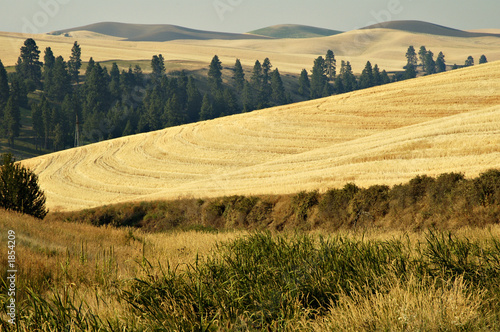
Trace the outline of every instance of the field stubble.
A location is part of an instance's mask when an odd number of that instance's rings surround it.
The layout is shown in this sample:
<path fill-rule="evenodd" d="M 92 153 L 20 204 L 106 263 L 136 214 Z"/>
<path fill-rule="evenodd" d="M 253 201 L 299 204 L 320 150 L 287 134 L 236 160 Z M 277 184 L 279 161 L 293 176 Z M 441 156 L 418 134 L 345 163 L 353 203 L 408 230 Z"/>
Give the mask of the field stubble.
<path fill-rule="evenodd" d="M 447 172 L 462 172 L 471 177 L 490 168 L 500 167 L 499 105 L 500 101 L 500 62 L 474 67 L 317 100 L 252 112 L 103 142 L 22 161 L 39 175 L 41 184 L 47 195 L 47 205 L 54 210 L 72 210 L 125 201 L 130 201 L 231 195 L 280 194 L 342 186 L 347 182 L 355 182 L 361 186 L 384 183 L 390 185 L 406 181 L 418 174 L 436 175 Z"/>

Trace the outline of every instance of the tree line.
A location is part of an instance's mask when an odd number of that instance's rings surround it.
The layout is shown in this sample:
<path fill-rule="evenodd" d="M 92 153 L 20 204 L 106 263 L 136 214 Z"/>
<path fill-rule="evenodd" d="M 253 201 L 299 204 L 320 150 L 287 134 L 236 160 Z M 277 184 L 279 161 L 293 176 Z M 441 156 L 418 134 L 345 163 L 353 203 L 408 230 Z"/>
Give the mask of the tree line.
<path fill-rule="evenodd" d="M 425 46 L 420 47 L 418 54 L 413 46 L 409 46 L 406 54 L 407 64 L 404 66 L 405 72 L 401 79 L 407 79 L 416 78 L 419 68 L 424 75 L 431 75 L 433 74 L 447 71 L 447 67 L 444 53 L 440 52 L 434 61 L 434 54 L 431 50 L 427 50 Z M 455 64 L 451 68 L 452 70 L 464 67 L 474 66 L 474 59 L 472 56 L 468 56 L 463 66 Z M 487 59 L 485 55 L 480 55 L 479 64 L 488 63 Z"/>
<path fill-rule="evenodd" d="M 415 77 L 420 68 L 426 75 L 447 70 L 442 51 L 435 60 L 432 52 L 423 46 L 417 55 L 412 45 L 408 50 L 405 72 L 390 75 L 368 60 L 360 75 L 355 75 L 349 61 L 342 60 L 339 67 L 332 49 L 315 59 L 311 70 L 303 69 L 294 83 L 288 80 L 287 89 L 278 67 L 274 68 L 269 58 L 256 60 L 252 69 L 245 71 L 239 59 L 235 61 L 234 66 L 224 68 L 216 54 L 210 63 L 206 79 L 200 79 L 183 71 L 166 73 L 165 60 L 161 54 L 154 55 L 151 60 L 151 73 L 144 74 L 139 64 L 122 71 L 115 62 L 109 69 L 90 58 L 84 73 L 79 73 L 82 67 L 81 48 L 75 40 L 68 61 L 61 56 L 55 56 L 49 46 L 45 49 L 42 63 L 40 51 L 34 40 L 28 37 L 22 46 L 14 72 L 8 75 L 0 60 L 0 136 L 6 138 L 12 147 L 20 134 L 21 124 L 21 109 L 31 110 L 33 142 L 36 148 L 56 151 L 83 143 L 87 143 L 165 128 L 254 110 L 344 93 Z M 77 126 L 80 131 L 81 142 L 75 142 L 75 133 Z M 473 65 L 474 61 L 470 56 L 464 65 Z M 479 63 L 487 62 L 486 57 L 482 56 Z"/>

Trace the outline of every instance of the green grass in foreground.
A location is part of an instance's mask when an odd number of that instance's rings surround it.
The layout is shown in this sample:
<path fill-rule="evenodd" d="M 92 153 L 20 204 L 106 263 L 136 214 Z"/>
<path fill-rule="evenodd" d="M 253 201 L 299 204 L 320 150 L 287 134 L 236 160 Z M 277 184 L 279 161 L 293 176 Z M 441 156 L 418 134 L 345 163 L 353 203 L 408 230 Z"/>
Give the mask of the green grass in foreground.
<path fill-rule="evenodd" d="M 95 298 L 93 307 L 66 286 L 54 285 L 52 291 L 44 295 L 42 289 L 26 289 L 26 298 L 18 307 L 18 328 L 22 331 L 257 331 L 265 330 L 284 331 L 342 330 L 359 331 L 494 331 L 500 329 L 500 242 L 497 238 L 473 239 L 430 231 L 426 235 L 424 241 L 412 241 L 409 236 L 386 241 L 346 236 L 326 237 L 315 235 L 274 236 L 269 233 L 257 233 L 217 246 L 212 256 L 198 259 L 187 267 L 171 266 L 159 266 L 145 260 L 140 263 L 144 273 L 132 280 L 122 280 L 117 275 L 106 281 L 107 289 L 88 290 L 88 298 Z M 96 307 L 105 310 L 114 300 L 127 310 L 104 317 Z M 2 325 L 4 330 L 14 330 L 4 321 Z M 4 302 L 6 292 L 4 287 L 0 293 Z"/>

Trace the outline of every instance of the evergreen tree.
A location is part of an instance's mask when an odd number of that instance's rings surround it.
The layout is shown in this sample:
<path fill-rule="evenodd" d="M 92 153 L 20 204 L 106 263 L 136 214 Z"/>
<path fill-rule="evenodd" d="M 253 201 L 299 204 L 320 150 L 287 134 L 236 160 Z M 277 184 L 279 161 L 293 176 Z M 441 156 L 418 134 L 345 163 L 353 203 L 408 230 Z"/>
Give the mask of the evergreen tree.
<path fill-rule="evenodd" d="M 81 48 L 78 44 L 76 40 L 72 46 L 71 55 L 68 62 L 68 70 L 71 80 L 79 84 L 79 71 L 81 67 L 82 63 L 81 58 Z M 90 62 L 89 60 L 89 64 L 90 66 Z"/>
<path fill-rule="evenodd" d="M 272 91 L 271 90 L 270 82 L 271 78 L 271 71 L 272 65 L 269 59 L 270 58 L 265 58 L 265 59 L 262 65 L 262 71 L 263 77 L 261 90 L 262 92 L 262 101 L 263 107 L 267 107 L 268 106 Z"/>
<path fill-rule="evenodd" d="M 217 55 L 215 55 L 212 60 L 209 67 L 208 75 L 209 83 L 213 90 L 220 90 L 222 86 L 222 64 Z"/>
<path fill-rule="evenodd" d="M 55 57 L 50 47 L 48 47 L 45 49 L 44 56 L 44 71 L 48 69 L 52 69 L 54 65 L 55 61 Z"/>
<path fill-rule="evenodd" d="M 421 47 L 418 54 L 420 61 L 421 67 L 422 65 L 422 69 L 425 73 L 426 69 L 425 66 L 425 62 L 427 54 L 428 54 L 425 46 L 421 46 Z"/>
<path fill-rule="evenodd" d="M 308 73 L 306 69 L 302 69 L 299 80 L 299 86 L 298 91 L 301 96 L 308 98 L 310 97 L 310 83 Z"/>
<path fill-rule="evenodd" d="M 49 144 L 49 140 L 52 133 L 52 127 L 53 121 L 52 117 L 53 113 L 51 108 L 45 96 L 42 96 L 42 98 L 40 104 L 40 110 L 42 118 L 43 129 L 40 129 L 40 132 L 43 132 L 44 138 L 44 148 L 48 150 Z"/>
<path fill-rule="evenodd" d="M 180 125 L 185 123 L 184 115 L 182 112 L 181 105 L 177 97 L 177 95 L 173 95 L 167 102 L 165 106 L 164 115 L 165 118 L 164 121 L 166 127 L 170 127 Z"/>
<path fill-rule="evenodd" d="M 479 64 L 483 64 L 488 62 L 486 57 L 483 53 L 483 56 L 482 54 L 479 60 Z"/>
<path fill-rule="evenodd" d="M 236 59 L 233 77 L 235 84 L 235 86 L 238 91 L 242 91 L 244 87 L 245 80 L 245 76 L 241 63 L 239 59 Z"/>
<path fill-rule="evenodd" d="M 224 108 L 222 112 L 221 111 L 221 115 L 225 116 L 239 113 L 239 111 L 236 99 L 234 95 L 229 88 L 225 88 L 223 92 L 223 102 Z"/>
<path fill-rule="evenodd" d="M 444 53 L 440 52 L 437 57 L 435 67 L 436 65 L 436 72 L 438 73 L 447 71 L 446 70 L 446 66 Z"/>
<path fill-rule="evenodd" d="M 328 50 L 325 58 L 326 74 L 329 81 L 333 81 L 335 79 L 336 73 L 336 61 L 335 56 L 332 50 Z"/>
<path fill-rule="evenodd" d="M 474 58 L 471 56 L 469 56 L 465 62 L 465 67 L 474 66 Z"/>
<path fill-rule="evenodd" d="M 369 60 L 365 66 L 360 77 L 359 82 L 360 88 L 363 89 L 371 87 L 374 85 L 373 82 L 374 81 L 373 74 L 373 69 L 371 64 Z"/>
<path fill-rule="evenodd" d="M 282 79 L 278 69 L 276 68 L 273 72 L 271 76 L 271 87 L 272 91 L 271 98 L 276 105 L 282 105 L 286 103 L 287 101 L 286 94 Z"/>
<path fill-rule="evenodd" d="M 209 97 L 207 93 L 203 97 L 202 104 L 200 112 L 200 120 L 202 121 L 212 119 L 216 118 L 215 117 L 212 102 L 211 102 Z"/>
<path fill-rule="evenodd" d="M 41 68 L 42 64 L 39 60 L 40 52 L 36 43 L 32 38 L 27 38 L 24 43 L 24 46 L 21 47 L 21 51 L 20 56 L 16 65 L 16 72 L 22 79 L 30 82 L 28 85 L 29 90 L 33 91 L 37 87 L 40 85 L 41 75 Z"/>
<path fill-rule="evenodd" d="M 0 59 L 0 119 L 4 117 L 2 111 L 7 102 L 9 98 L 10 92 L 7 73 L 5 68 L 3 64 Z"/>
<path fill-rule="evenodd" d="M 414 67 L 416 67 L 418 63 L 418 60 L 416 52 L 413 46 L 409 46 L 409 47 L 406 54 L 407 62 L 407 66 L 410 65 L 411 65 Z"/>
<path fill-rule="evenodd" d="M 431 53 L 430 49 L 426 54 L 424 60 L 425 66 L 424 64 L 425 72 L 428 76 L 429 75 L 436 73 L 436 64 L 433 57 L 434 55 L 432 51 Z"/>
<path fill-rule="evenodd" d="M 254 108 L 259 109 L 264 108 L 265 102 L 263 95 L 263 89 L 262 89 L 264 82 L 264 78 L 263 69 L 261 63 L 257 59 L 254 65 L 250 82 L 251 84 L 253 98 L 254 98 L 252 103 Z"/>
<path fill-rule="evenodd" d="M 381 83 L 382 85 L 390 83 L 391 81 L 386 71 L 387 70 L 383 70 L 381 74 Z"/>
<path fill-rule="evenodd" d="M 325 61 L 321 55 L 314 61 L 314 65 L 312 71 L 311 79 L 310 84 L 311 85 L 310 90 L 310 95 L 311 99 L 314 99 L 324 97 L 324 93 L 325 85 L 327 84 L 326 69 Z"/>
<path fill-rule="evenodd" d="M 7 138 L 10 146 L 13 147 L 15 138 L 19 137 L 21 124 L 20 121 L 20 111 L 19 106 L 15 97 L 11 95 L 8 100 L 6 106 L 4 110 L 4 131 Z"/>
<path fill-rule="evenodd" d="M 33 104 L 32 107 L 32 122 L 33 130 L 35 133 L 35 148 L 38 149 L 42 146 L 41 142 L 44 138 L 44 130 L 43 119 L 42 114 L 41 103 L 37 103 L 39 104 Z"/>
<path fill-rule="evenodd" d="M 111 94 L 112 99 L 116 101 L 120 99 L 121 91 L 120 76 L 120 72 L 116 62 L 113 62 L 112 67 L 110 71 L 110 75 L 109 90 Z"/>
<path fill-rule="evenodd" d="M 0 207 L 9 210 L 15 211 L 33 216 L 37 218 L 42 219 L 46 216 L 47 212 L 45 205 L 46 198 L 43 192 L 38 185 L 38 178 L 36 174 L 31 171 L 15 161 L 11 154 L 3 154 L 0 169 Z"/>
<path fill-rule="evenodd" d="M 92 57 L 91 57 L 88 62 L 85 74 L 85 77 L 88 77 L 92 71 L 95 65 L 95 62 Z"/>
<path fill-rule="evenodd" d="M 52 69 L 50 70 L 51 76 L 50 85 L 46 88 L 46 92 L 49 97 L 53 100 L 60 102 L 64 100 L 65 96 L 71 92 L 71 80 L 67 70 L 67 65 L 62 56 L 58 56 L 56 59 Z"/>
<path fill-rule="evenodd" d="M 342 60 L 340 74 L 344 92 L 350 92 L 356 90 L 357 86 L 356 78 L 353 73 L 351 65 L 349 61 L 344 62 L 344 60 Z"/>
<path fill-rule="evenodd" d="M 243 112 L 249 112 L 253 110 L 254 110 L 254 92 L 252 87 L 250 83 L 246 81 L 244 85 L 244 90 L 243 88 L 242 96 Z"/>
<path fill-rule="evenodd" d="M 187 122 L 195 122 L 199 120 L 199 113 L 201 108 L 202 102 L 202 97 L 197 87 L 193 78 L 189 76 L 187 86 L 187 103 L 186 107 L 187 113 Z"/>
<path fill-rule="evenodd" d="M 14 97 L 20 107 L 23 107 L 28 108 L 28 89 L 25 83 L 21 80 L 20 76 L 15 73 L 14 74 L 10 76 L 11 86 L 9 95 Z"/>
<path fill-rule="evenodd" d="M 158 84 L 160 79 L 165 73 L 165 68 L 164 59 L 161 53 L 158 55 L 154 55 L 151 60 L 152 74 L 151 74 L 153 81 L 154 84 Z"/>
<path fill-rule="evenodd" d="M 414 65 L 412 64 L 407 64 L 406 67 L 404 77 L 404 79 L 411 79 L 416 77 L 417 75 L 416 69 Z"/>
<path fill-rule="evenodd" d="M 377 86 L 382 84 L 382 79 L 379 67 L 378 68 L 378 64 L 375 64 L 374 68 L 373 66 L 373 85 L 376 86 Z"/>

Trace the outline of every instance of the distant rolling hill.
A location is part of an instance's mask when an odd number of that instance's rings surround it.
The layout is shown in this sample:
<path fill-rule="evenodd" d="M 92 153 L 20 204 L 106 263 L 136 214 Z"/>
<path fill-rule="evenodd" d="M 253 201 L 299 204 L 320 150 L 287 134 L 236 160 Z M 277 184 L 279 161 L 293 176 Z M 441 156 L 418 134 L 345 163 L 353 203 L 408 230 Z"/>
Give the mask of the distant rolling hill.
<path fill-rule="evenodd" d="M 342 31 L 333 30 L 309 26 L 293 24 L 285 24 L 283 25 L 276 25 L 256 30 L 249 32 L 251 34 L 265 36 L 275 38 L 310 38 L 319 37 L 330 36 L 342 33 Z"/>
<path fill-rule="evenodd" d="M 472 32 L 455 29 L 431 23 L 427 22 L 410 20 L 403 20 L 399 21 L 392 21 L 380 23 L 363 28 L 364 29 L 390 29 L 403 31 L 417 33 L 421 33 L 435 35 L 456 37 L 463 38 L 482 37 L 491 36 L 500 37 L 500 35 L 494 33 Z"/>
<path fill-rule="evenodd" d="M 126 41 L 139 41 L 162 42 L 167 41 L 188 39 L 195 40 L 203 40 L 218 39 L 227 40 L 250 39 L 269 39 L 269 37 L 246 34 L 228 33 L 207 31 L 192 29 L 174 25 L 164 24 L 132 24 L 112 22 L 102 22 L 84 26 L 51 32 L 51 34 L 56 35 L 67 34 L 71 35 L 71 32 L 82 31 L 88 31 L 110 36 L 122 38 Z"/>

